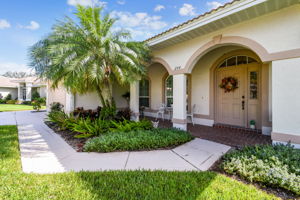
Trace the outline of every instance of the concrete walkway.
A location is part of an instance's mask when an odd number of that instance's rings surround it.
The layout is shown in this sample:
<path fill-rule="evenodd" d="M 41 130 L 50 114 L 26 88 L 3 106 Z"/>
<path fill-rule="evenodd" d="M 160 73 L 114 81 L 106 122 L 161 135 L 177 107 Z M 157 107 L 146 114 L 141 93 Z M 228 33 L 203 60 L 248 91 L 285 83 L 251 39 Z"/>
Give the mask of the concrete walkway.
<path fill-rule="evenodd" d="M 136 170 L 138 169 L 180 171 L 207 170 L 224 153 L 228 151 L 230 147 L 225 145 L 200 139 L 195 139 L 192 141 L 171 150 L 161 150 L 151 151 L 129 152 L 101 153 L 87 153 L 77 152 L 71 147 L 58 135 L 43 123 L 46 113 L 42 112 L 38 113 L 29 111 L 22 111 L 18 112 L 4 112 L 0 113 L 0 125 L 13 125 L 17 124 L 19 133 L 19 137 L 22 166 L 24 172 L 29 173 L 57 173 L 71 171 L 79 171 L 83 170 L 88 171 L 119 170 Z"/>

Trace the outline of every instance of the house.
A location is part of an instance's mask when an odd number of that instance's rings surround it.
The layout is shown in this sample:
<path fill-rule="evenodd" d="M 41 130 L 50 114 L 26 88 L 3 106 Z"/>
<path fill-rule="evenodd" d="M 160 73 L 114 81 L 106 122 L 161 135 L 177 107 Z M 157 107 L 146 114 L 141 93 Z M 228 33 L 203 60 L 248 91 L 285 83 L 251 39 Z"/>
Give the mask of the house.
<path fill-rule="evenodd" d="M 290 142 L 300 148 L 300 35 L 300 0 L 236 0 L 203 14 L 146 40 L 153 52 L 154 57 L 152 63 L 148 68 L 148 77 L 142 80 L 138 80 L 130 85 L 130 106 L 134 116 L 138 119 L 140 106 L 146 107 L 145 115 L 154 116 L 162 104 L 173 108 L 172 118 L 173 126 L 186 130 L 188 121 L 187 112 L 193 113 L 195 123 L 210 126 L 218 124 L 248 128 L 253 123 L 263 134 L 270 135 L 274 143 L 285 143 Z M 61 88 L 60 92 L 49 92 L 49 103 L 57 100 L 66 105 L 65 110 L 70 111 L 77 107 L 94 108 L 99 104 L 93 94 L 81 96 L 69 94 Z M 126 88 L 117 86 L 113 88 L 118 107 L 126 107 L 125 100 L 121 98 L 122 93 L 126 93 Z"/>
<path fill-rule="evenodd" d="M 46 97 L 46 83 L 45 83 L 36 77 L 14 78 L 7 78 L 9 77 L 0 76 L 0 93 L 4 99 L 8 94 L 11 94 L 12 98 L 13 99 L 21 101 L 19 102 L 26 101 L 31 101 L 33 92 L 36 91 L 40 94 L 41 97 Z"/>

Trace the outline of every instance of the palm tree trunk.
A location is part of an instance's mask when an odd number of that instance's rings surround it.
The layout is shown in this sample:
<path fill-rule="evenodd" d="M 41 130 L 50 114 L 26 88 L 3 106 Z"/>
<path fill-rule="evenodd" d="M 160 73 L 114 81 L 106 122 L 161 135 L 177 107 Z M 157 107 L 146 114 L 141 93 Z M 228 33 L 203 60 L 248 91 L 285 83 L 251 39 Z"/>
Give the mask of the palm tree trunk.
<path fill-rule="evenodd" d="M 102 90 L 101 90 L 100 86 L 97 86 L 96 90 L 98 95 L 100 99 L 100 101 L 102 105 L 102 107 L 106 107 L 106 103 L 102 94 Z"/>
<path fill-rule="evenodd" d="M 112 107 L 113 103 L 112 93 L 112 89 L 111 84 L 109 80 L 105 80 L 107 81 L 104 81 L 103 90 L 104 96 L 103 94 L 104 98 L 105 102 L 106 102 L 106 106 Z"/>

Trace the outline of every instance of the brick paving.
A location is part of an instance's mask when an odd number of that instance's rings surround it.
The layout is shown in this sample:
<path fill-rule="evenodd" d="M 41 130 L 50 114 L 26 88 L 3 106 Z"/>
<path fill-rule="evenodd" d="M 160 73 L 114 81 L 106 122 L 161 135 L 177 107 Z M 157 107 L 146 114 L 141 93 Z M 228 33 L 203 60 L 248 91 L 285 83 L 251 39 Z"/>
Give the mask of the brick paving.
<path fill-rule="evenodd" d="M 240 147 L 259 144 L 270 144 L 272 143 L 271 138 L 270 136 L 263 135 L 260 133 L 253 132 L 245 130 L 238 130 L 233 128 L 223 127 L 222 128 L 216 127 L 212 127 L 200 125 L 196 125 L 188 124 L 188 131 L 194 136 L 199 138 L 208 140 L 216 142 L 234 147 Z M 168 120 L 163 120 L 165 121 L 160 120 L 159 126 L 161 127 L 168 128 L 172 127 L 172 123 Z M 155 119 L 151 118 L 149 118 L 153 121 L 155 121 Z"/>

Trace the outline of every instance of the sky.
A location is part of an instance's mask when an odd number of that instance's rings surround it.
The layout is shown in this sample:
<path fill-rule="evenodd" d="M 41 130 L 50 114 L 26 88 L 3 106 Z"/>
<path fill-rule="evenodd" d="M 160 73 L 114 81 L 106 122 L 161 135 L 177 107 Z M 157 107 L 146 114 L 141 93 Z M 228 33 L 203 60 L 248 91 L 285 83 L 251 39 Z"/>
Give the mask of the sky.
<path fill-rule="evenodd" d="M 103 6 L 106 13 L 111 13 L 111 16 L 118 19 L 114 27 L 116 29 L 122 28 L 130 31 L 132 35 L 132 39 L 141 41 L 199 15 L 212 9 L 222 5 L 231 0 L 0 0 L 0 75 L 8 71 L 23 71 L 30 72 L 28 56 L 28 48 L 51 32 L 51 28 L 58 20 L 62 20 L 66 16 L 73 17 L 76 10 L 76 5 L 80 4 L 84 6 Z"/>

